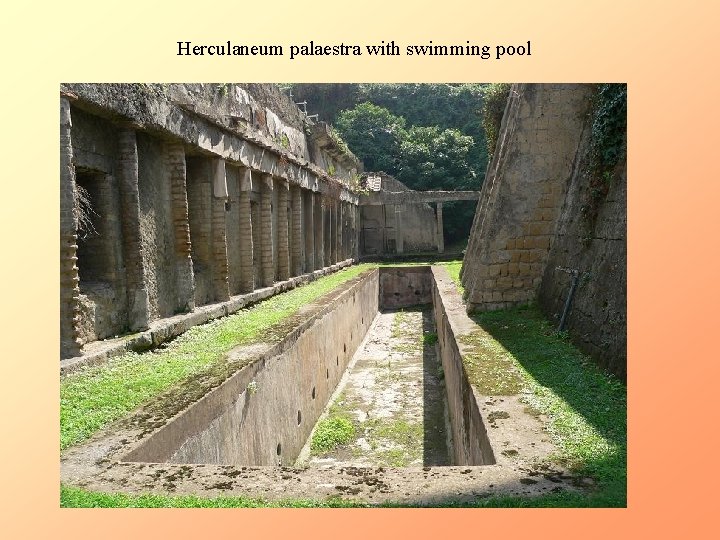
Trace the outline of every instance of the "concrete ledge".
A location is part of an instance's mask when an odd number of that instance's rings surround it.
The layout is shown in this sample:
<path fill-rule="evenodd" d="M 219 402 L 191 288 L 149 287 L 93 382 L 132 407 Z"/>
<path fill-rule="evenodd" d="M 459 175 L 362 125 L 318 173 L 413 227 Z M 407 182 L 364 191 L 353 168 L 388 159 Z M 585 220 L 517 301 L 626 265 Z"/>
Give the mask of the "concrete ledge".
<path fill-rule="evenodd" d="M 60 360 L 60 374 L 63 376 L 86 367 L 100 365 L 112 358 L 130 351 L 140 352 L 156 347 L 166 341 L 180 335 L 192 327 L 236 312 L 243 308 L 322 277 L 354 264 L 355 259 L 348 259 L 330 266 L 276 283 L 271 287 L 261 288 L 247 294 L 234 296 L 226 301 L 198 307 L 192 312 L 152 321 L 148 330 L 138 333 L 90 343 L 83 348 L 81 356 Z"/>
<path fill-rule="evenodd" d="M 367 194 L 362 194 L 359 199 L 359 205 L 363 206 L 372 205 L 411 204 L 442 202 L 462 200 L 478 200 L 480 196 L 480 191 L 422 191 L 409 190 L 396 192 L 384 191 L 371 192 Z"/>

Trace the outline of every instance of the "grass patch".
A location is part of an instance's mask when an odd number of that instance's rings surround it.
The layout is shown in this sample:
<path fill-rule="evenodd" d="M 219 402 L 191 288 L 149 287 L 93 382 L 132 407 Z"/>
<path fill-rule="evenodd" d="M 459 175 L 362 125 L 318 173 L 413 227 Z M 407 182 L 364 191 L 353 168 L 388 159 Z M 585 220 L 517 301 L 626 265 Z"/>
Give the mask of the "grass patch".
<path fill-rule="evenodd" d="M 355 436 L 355 428 L 352 421 L 342 416 L 331 416 L 318 422 L 312 437 L 311 446 L 311 451 L 316 454 L 329 452 L 351 441 Z"/>
<path fill-rule="evenodd" d="M 227 497 L 205 498 L 193 496 L 172 496 L 148 494 L 142 495 L 113 494 L 87 491 L 83 489 L 65 486 L 61 486 L 60 495 L 60 505 L 64 508 L 213 508 L 265 508 L 269 507 L 292 508 L 329 508 L 366 507 L 370 505 L 361 501 L 350 501 L 337 497 L 329 498 L 324 500 L 310 499 L 288 499 L 276 501 L 271 501 L 259 498 L 239 497 Z"/>
<path fill-rule="evenodd" d="M 219 363 L 227 352 L 236 346 L 261 340 L 271 334 L 271 329 L 296 313 L 303 306 L 312 302 L 373 266 L 369 264 L 361 264 L 340 271 L 266 300 L 232 315 L 192 328 L 162 349 L 143 353 L 128 353 L 118 357 L 101 366 L 91 367 L 64 377 L 61 381 L 60 396 L 61 450 L 81 442 L 106 425 L 118 419 L 182 381 Z"/>
<path fill-rule="evenodd" d="M 557 334 L 536 306 L 477 314 L 473 317 L 487 332 L 496 343 L 492 348 L 503 358 L 502 362 L 512 362 L 527 389 L 524 399 L 529 407 L 549 417 L 548 429 L 559 450 L 556 460 L 569 468 L 577 475 L 593 478 L 597 487 L 590 495 L 563 493 L 526 501 L 516 498 L 505 498 L 482 502 L 482 506 L 626 506 L 627 461 L 626 418 L 627 390 L 621 382 L 597 368 L 590 358 L 582 353 L 564 336 Z"/>
<path fill-rule="evenodd" d="M 461 296 L 464 294 L 464 289 L 461 282 L 460 274 L 462 266 L 462 259 L 457 261 L 453 261 L 436 263 L 437 265 L 445 267 L 448 273 L 451 278 L 455 283 Z"/>

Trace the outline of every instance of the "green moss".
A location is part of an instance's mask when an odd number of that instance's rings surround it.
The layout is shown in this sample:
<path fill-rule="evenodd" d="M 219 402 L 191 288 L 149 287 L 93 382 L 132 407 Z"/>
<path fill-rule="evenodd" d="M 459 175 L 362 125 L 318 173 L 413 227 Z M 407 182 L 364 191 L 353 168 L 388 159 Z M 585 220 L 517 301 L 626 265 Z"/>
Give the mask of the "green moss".
<path fill-rule="evenodd" d="M 460 343 L 469 347 L 470 351 L 463 354 L 463 363 L 470 383 L 483 395 L 489 396 L 502 395 L 516 395 L 524 388 L 524 381 L 516 367 L 512 357 L 507 350 L 482 329 L 470 334 L 462 335 L 457 338 Z"/>

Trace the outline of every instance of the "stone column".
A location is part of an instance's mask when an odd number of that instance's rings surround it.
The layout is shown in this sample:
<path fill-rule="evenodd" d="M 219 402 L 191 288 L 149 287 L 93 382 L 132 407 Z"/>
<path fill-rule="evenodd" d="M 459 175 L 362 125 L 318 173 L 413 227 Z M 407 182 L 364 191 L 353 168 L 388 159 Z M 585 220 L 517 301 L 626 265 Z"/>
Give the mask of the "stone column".
<path fill-rule="evenodd" d="M 314 231 L 315 259 L 314 270 L 322 269 L 324 266 L 324 232 L 325 228 L 324 215 L 324 201 L 322 195 L 319 193 L 313 193 L 314 203 Z"/>
<path fill-rule="evenodd" d="M 253 231 L 251 205 L 252 179 L 251 169 L 247 168 L 241 168 L 240 175 L 239 211 L 240 229 L 240 288 L 242 293 L 251 293 L 254 289 L 253 254 L 254 249 L 253 244 Z"/>
<path fill-rule="evenodd" d="M 437 202 L 436 205 L 437 232 L 437 239 L 438 253 L 444 253 L 444 242 L 443 219 L 443 202 Z"/>
<path fill-rule="evenodd" d="M 353 218 L 354 222 L 354 228 L 353 235 L 354 247 L 353 256 L 357 262 L 359 261 L 360 241 L 360 236 L 362 229 L 361 211 L 359 204 L 356 206 L 354 206 Z"/>
<path fill-rule="evenodd" d="M 396 254 L 402 254 L 404 251 L 404 236 L 402 226 L 402 205 L 395 205 L 395 227 L 396 249 Z"/>
<path fill-rule="evenodd" d="M 273 184 L 273 179 L 271 175 L 263 174 L 261 182 L 260 213 L 261 230 L 260 232 L 261 240 L 260 253 L 262 274 L 261 279 L 261 283 L 263 287 L 268 287 L 273 285 L 274 279 L 274 262 L 272 244 L 272 210 Z"/>
<path fill-rule="evenodd" d="M 261 218 L 260 205 L 260 195 L 256 193 L 259 191 L 260 186 L 257 181 L 259 172 L 254 174 L 254 190 L 251 199 L 250 206 L 252 226 L 253 260 L 253 280 L 254 288 L 262 287 L 262 258 L 261 254 L 262 250 Z"/>
<path fill-rule="evenodd" d="M 304 231 L 305 253 L 305 261 L 304 268 L 305 272 L 310 272 L 314 270 L 315 266 L 315 250 L 314 205 L 314 197 L 312 192 L 307 190 L 303 190 L 304 204 Z"/>
<path fill-rule="evenodd" d="M 229 273 L 227 251 L 225 206 L 228 196 L 225 175 L 225 161 L 221 159 L 215 159 L 213 165 L 214 176 L 213 181 L 212 214 L 211 218 L 212 238 L 213 282 L 215 301 L 223 301 L 229 299 Z"/>
<path fill-rule="evenodd" d="M 61 97 L 60 102 L 60 340 L 60 352 L 62 358 L 80 355 L 81 342 L 77 330 L 77 324 L 79 316 L 79 276 L 77 264 L 77 217 L 74 211 L 75 195 L 75 171 L 72 163 L 71 124 L 70 104 L 65 97 Z"/>
<path fill-rule="evenodd" d="M 324 266 L 327 267 L 332 264 L 332 206 L 329 197 L 323 197 L 324 225 Z"/>
<path fill-rule="evenodd" d="M 142 253 L 142 243 L 140 229 L 139 205 L 138 170 L 138 159 L 136 133 L 134 129 L 123 128 L 118 131 L 118 181 L 120 194 L 121 220 L 123 240 L 123 257 L 125 262 L 128 306 L 128 326 L 131 331 L 137 331 L 147 329 L 149 320 L 149 299 L 145 281 L 145 271 Z"/>
<path fill-rule="evenodd" d="M 277 179 L 276 189 L 278 190 L 277 207 L 278 247 L 278 280 L 283 281 L 288 280 L 290 276 L 289 230 L 288 213 L 289 185 L 287 180 Z"/>
<path fill-rule="evenodd" d="M 303 222 L 303 213 L 302 202 L 303 204 L 302 189 L 298 186 L 294 184 L 291 188 L 292 228 L 291 267 L 293 276 L 300 276 L 303 272 L 303 249 L 304 245 Z"/>
<path fill-rule="evenodd" d="M 345 229 L 343 226 L 342 217 L 342 201 L 338 200 L 335 203 L 335 262 L 339 262 L 343 260 L 342 252 L 343 248 L 342 236 Z"/>
<path fill-rule="evenodd" d="M 330 244 L 329 248 L 330 254 L 330 264 L 335 264 L 337 261 L 337 244 L 338 240 L 337 237 L 337 201 L 333 199 L 329 199 L 329 214 L 330 224 L 329 229 L 330 239 Z"/>
<path fill-rule="evenodd" d="M 184 148 L 181 143 L 164 143 L 165 167 L 170 177 L 172 213 L 177 279 L 177 308 L 183 311 L 192 311 L 195 307 L 194 293 L 195 287 L 188 209 L 187 190 L 187 174 Z"/>

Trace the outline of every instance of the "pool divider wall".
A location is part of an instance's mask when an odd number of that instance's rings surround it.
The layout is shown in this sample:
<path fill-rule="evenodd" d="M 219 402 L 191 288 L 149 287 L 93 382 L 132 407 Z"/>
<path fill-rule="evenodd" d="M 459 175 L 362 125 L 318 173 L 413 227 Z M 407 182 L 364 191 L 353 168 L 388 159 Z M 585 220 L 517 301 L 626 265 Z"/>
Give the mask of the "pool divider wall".
<path fill-rule="evenodd" d="M 379 299 L 380 309 L 399 309 L 407 307 L 432 303 L 432 275 L 429 266 L 409 266 L 407 267 L 380 267 Z"/>
<path fill-rule="evenodd" d="M 477 330 L 477 324 L 469 318 L 457 287 L 443 266 L 432 266 L 432 297 L 439 350 L 444 372 L 447 395 L 447 402 L 453 440 L 453 465 L 491 465 L 497 463 L 494 454 L 480 410 L 476 391 L 469 382 L 463 363 L 461 346 L 457 339 L 460 335 L 472 333 Z"/>
<path fill-rule="evenodd" d="M 252 361 L 187 409 L 181 412 L 137 447 L 124 456 L 123 461 L 232 464 L 241 465 L 289 465 L 295 460 L 353 356 L 378 312 L 379 287 L 378 270 L 373 270 L 331 300 L 322 310 L 295 327 L 278 343 L 262 351 L 262 345 L 243 347 L 229 353 L 237 357 L 254 356 Z"/>

